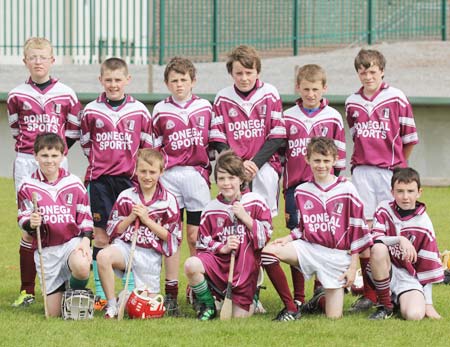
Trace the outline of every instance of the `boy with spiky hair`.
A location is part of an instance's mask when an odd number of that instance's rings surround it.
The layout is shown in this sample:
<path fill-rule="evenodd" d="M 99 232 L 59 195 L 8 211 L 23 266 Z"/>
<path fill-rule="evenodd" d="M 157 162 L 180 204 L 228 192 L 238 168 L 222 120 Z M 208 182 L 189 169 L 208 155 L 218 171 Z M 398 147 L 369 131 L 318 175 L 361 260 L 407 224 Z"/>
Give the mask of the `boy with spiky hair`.
<path fill-rule="evenodd" d="M 375 321 L 392 317 L 394 304 L 399 305 L 400 313 L 405 320 L 420 320 L 426 317 L 437 319 L 441 318 L 434 308 L 432 300 L 432 284 L 441 282 L 444 276 L 432 223 L 426 212 L 426 205 L 418 201 L 422 192 L 419 174 L 413 168 L 396 168 L 393 172 L 391 183 L 393 200 L 383 202 L 378 206 L 374 216 L 374 221 L 372 232 L 374 244 L 370 252 L 370 268 L 369 275 L 376 290 L 379 305 L 377 310 L 368 318 Z"/>
<path fill-rule="evenodd" d="M 197 238 L 201 212 L 210 200 L 209 179 L 211 168 L 208 152 L 209 144 L 209 133 L 211 121 L 211 103 L 191 93 L 196 82 L 196 70 L 191 60 L 181 57 L 174 57 L 168 63 L 164 72 L 164 82 L 172 95 L 154 106 L 152 120 L 153 118 L 154 146 L 161 151 L 165 159 L 165 171 L 161 178 L 163 185 L 176 196 L 183 220 L 184 211 L 186 208 L 186 232 L 190 255 L 196 255 L 195 245 Z M 180 255 L 179 251 L 172 256 L 165 258 L 165 270 L 166 274 L 165 289 L 166 294 L 165 303 L 168 315 L 176 316 L 179 312 L 177 299 L 178 293 L 178 280 Z"/>
<path fill-rule="evenodd" d="M 24 56 L 23 61 L 30 74 L 29 80 L 15 88 L 8 93 L 7 106 L 9 123 L 15 142 L 16 157 L 14 163 L 14 178 L 16 193 L 23 178 L 30 175 L 38 168 L 33 151 L 33 145 L 38 134 L 47 132 L 56 133 L 62 138 L 65 145 L 64 156 L 61 166 L 67 169 L 67 161 L 66 157 L 68 149 L 80 137 L 78 116 L 81 106 L 74 91 L 64 84 L 50 76 L 50 70 L 55 60 L 53 54 L 53 47 L 48 39 L 40 37 L 31 37 L 24 43 Z M 28 305 L 34 302 L 34 292 L 36 272 L 33 258 L 34 250 L 32 246 L 32 240 L 27 233 L 23 233 L 20 245 L 21 294 L 13 304 L 15 307 Z"/>
<path fill-rule="evenodd" d="M 259 272 L 261 250 L 270 238 L 272 231 L 270 210 L 260 195 L 246 190 L 246 183 L 247 177 L 242 159 L 229 150 L 221 153 L 216 160 L 214 175 L 219 191 L 217 198 L 211 201 L 205 208 L 202 213 L 197 244 L 197 255 L 187 259 L 185 263 L 185 272 L 189 283 L 200 305 L 197 314 L 199 320 L 204 321 L 213 319 L 216 315 L 215 301 L 209 286 L 213 288 L 218 297 L 223 297 L 227 284 L 230 265 L 231 251 L 235 251 L 235 263 L 233 279 L 232 316 L 241 318 L 250 316 L 254 313 L 253 299 L 257 289 L 257 283 Z"/>
<path fill-rule="evenodd" d="M 132 96 L 125 94 L 125 88 L 131 80 L 126 62 L 122 59 L 113 57 L 102 62 L 99 80 L 105 90 L 97 99 L 86 106 L 81 117 L 81 146 L 89 162 L 85 178 L 89 193 L 94 226 L 93 270 L 97 298 L 95 306 L 97 310 L 103 309 L 107 303 L 98 274 L 96 258 L 99 251 L 109 244 L 109 237 L 106 232 L 107 223 L 112 207 L 118 196 L 122 191 L 131 187 L 135 172 L 137 152 L 141 148 L 152 147 L 152 134 L 151 117 L 146 107 Z M 130 288 L 134 283 L 130 281 Z"/>
<path fill-rule="evenodd" d="M 279 179 L 281 172 L 281 165 L 278 150 L 285 144 L 286 132 L 282 112 L 282 103 L 277 89 L 273 86 L 260 80 L 261 60 L 256 49 L 250 46 L 242 45 L 233 49 L 229 55 L 226 65 L 228 73 L 233 77 L 234 85 L 225 88 L 217 93 L 213 106 L 213 116 L 210 139 L 213 147 L 219 151 L 230 148 L 243 159 L 247 174 L 251 181 L 251 190 L 263 196 L 271 210 L 272 218 L 278 214 Z"/>
<path fill-rule="evenodd" d="M 390 182 L 393 169 L 398 166 L 405 168 L 413 147 L 419 142 L 411 106 L 403 92 L 387 84 L 384 80 L 386 60 L 382 53 L 376 50 L 366 49 L 361 49 L 354 60 L 354 66 L 362 85 L 358 91 L 347 98 L 345 105 L 347 122 L 354 142 L 354 149 L 351 160 L 352 170 L 352 180 L 359 193 L 364 204 L 364 214 L 370 228 L 371 226 L 376 206 L 382 201 L 391 199 Z M 364 281 L 364 296 L 359 299 L 352 305 L 351 312 L 358 312 L 371 308 L 376 300 L 376 293 L 369 287 L 366 269 L 369 259 L 369 253 L 367 252 L 361 255 L 360 263 Z"/>
<path fill-rule="evenodd" d="M 299 219 L 297 228 L 293 229 L 289 235 L 276 240 L 265 247 L 262 254 L 262 262 L 270 279 L 285 305 L 275 319 L 279 321 L 288 321 L 300 318 L 300 312 L 291 297 L 286 279 L 280 265 L 280 260 L 293 266 L 297 266 L 307 279 L 315 274 L 322 285 L 325 293 L 315 298 L 314 302 L 310 301 L 301 312 L 309 312 L 323 310 L 328 318 L 340 318 L 343 312 L 344 294 L 343 288 L 351 286 L 355 278 L 359 253 L 371 246 L 372 242 L 363 214 L 363 206 L 353 185 L 343 177 L 337 177 L 332 174 L 332 170 L 338 158 L 338 150 L 333 140 L 325 137 L 313 137 L 307 147 L 306 159 L 311 168 L 314 177 L 312 181 L 299 185 L 295 191 L 295 197 Z"/>
<path fill-rule="evenodd" d="M 327 89 L 326 73 L 323 68 L 315 64 L 308 64 L 298 68 L 296 79 L 296 89 L 300 97 L 296 102 L 296 105 L 284 111 L 287 141 L 283 174 L 283 189 L 285 200 L 285 206 L 286 226 L 291 230 L 297 227 L 298 223 L 297 209 L 294 196 L 295 189 L 299 185 L 313 179 L 313 174 L 305 159 L 307 146 L 312 137 L 321 136 L 333 139 L 338 149 L 338 160 L 333 168 L 335 176 L 339 176 L 339 172 L 345 168 L 345 135 L 342 117 L 336 110 L 328 105 L 328 101 L 323 96 Z M 294 288 L 294 299 L 299 306 L 305 302 L 305 288 L 303 276 L 295 267 L 291 267 L 291 271 Z M 315 290 L 319 287 L 321 283 L 315 281 Z"/>
<path fill-rule="evenodd" d="M 68 173 L 65 169 L 61 168 L 61 164 L 64 159 L 65 147 L 64 140 L 56 134 L 50 133 L 45 133 L 37 136 L 34 145 L 35 157 L 39 167 L 32 175 L 23 179 L 19 187 L 18 196 L 19 213 L 18 218 L 19 226 L 33 238 L 33 242 L 36 246 L 36 230 L 40 229 L 42 244 L 42 264 L 37 250 L 33 253 L 37 271 L 43 265 L 45 277 L 47 301 L 49 316 L 56 317 L 61 315 L 61 306 L 62 294 L 66 288 L 66 282 L 70 282 L 70 289 L 84 289 L 89 279 L 90 267 L 92 258 L 90 244 L 92 238 L 93 226 L 87 191 L 78 177 Z M 38 210 L 34 211 L 33 200 L 33 194 L 37 195 Z M 42 272 L 38 271 L 40 278 Z"/>

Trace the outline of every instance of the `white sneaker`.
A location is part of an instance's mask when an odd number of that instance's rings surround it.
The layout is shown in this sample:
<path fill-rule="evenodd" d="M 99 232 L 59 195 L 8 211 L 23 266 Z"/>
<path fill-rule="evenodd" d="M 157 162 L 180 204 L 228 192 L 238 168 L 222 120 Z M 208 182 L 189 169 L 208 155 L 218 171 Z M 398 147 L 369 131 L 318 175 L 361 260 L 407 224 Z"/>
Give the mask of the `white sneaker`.
<path fill-rule="evenodd" d="M 109 306 L 109 304 L 106 308 L 106 312 L 104 316 L 105 319 L 113 319 L 117 318 L 118 314 L 118 310 L 117 306 Z"/>

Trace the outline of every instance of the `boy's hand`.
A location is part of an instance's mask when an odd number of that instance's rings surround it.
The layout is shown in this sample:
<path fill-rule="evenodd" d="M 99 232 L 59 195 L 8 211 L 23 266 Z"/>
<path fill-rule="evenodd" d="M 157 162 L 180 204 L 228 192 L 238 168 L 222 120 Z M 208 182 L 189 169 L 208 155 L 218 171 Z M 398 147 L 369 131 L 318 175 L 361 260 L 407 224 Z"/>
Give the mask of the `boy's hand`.
<path fill-rule="evenodd" d="M 242 204 L 242 203 L 235 201 L 231 207 L 232 213 L 240 220 L 242 220 L 248 216 L 249 216 Z"/>
<path fill-rule="evenodd" d="M 291 235 L 288 235 L 277 239 L 272 242 L 274 244 L 278 244 L 282 246 L 283 246 L 288 243 L 292 241 L 293 241 Z"/>
<path fill-rule="evenodd" d="M 249 160 L 245 160 L 244 163 L 245 171 L 250 180 L 251 180 L 255 177 L 259 170 L 257 166 L 253 161 Z"/>
<path fill-rule="evenodd" d="M 41 226 L 42 222 L 42 218 L 40 214 L 36 212 L 32 212 L 30 216 L 30 227 L 33 229 L 35 229 Z"/>
<path fill-rule="evenodd" d="M 92 260 L 92 252 L 90 242 L 90 240 L 84 237 L 75 249 L 75 251 L 81 251 L 81 252 L 83 256 L 88 258 L 89 262 L 93 261 Z"/>
<path fill-rule="evenodd" d="M 400 248 L 402 252 L 402 260 L 404 260 L 408 262 L 415 263 L 417 260 L 417 253 L 414 247 L 408 239 L 402 236 L 400 236 L 400 243 L 399 241 Z"/>
<path fill-rule="evenodd" d="M 427 304 L 426 303 L 425 310 L 425 316 L 431 319 L 440 319 L 442 318 L 439 314 L 435 309 L 433 305 Z"/>
<path fill-rule="evenodd" d="M 239 237 L 236 235 L 231 235 L 227 238 L 227 242 L 221 250 L 221 253 L 226 254 L 231 253 L 232 250 L 236 250 L 239 247 L 240 241 Z"/>
<path fill-rule="evenodd" d="M 138 217 L 142 223 L 147 225 L 148 222 L 150 218 L 149 218 L 147 209 L 144 205 L 140 204 L 138 204 L 133 206 L 132 213 Z"/>
<path fill-rule="evenodd" d="M 356 267 L 351 266 L 339 277 L 339 281 L 347 280 L 343 287 L 349 288 L 354 283 L 356 276 Z"/>

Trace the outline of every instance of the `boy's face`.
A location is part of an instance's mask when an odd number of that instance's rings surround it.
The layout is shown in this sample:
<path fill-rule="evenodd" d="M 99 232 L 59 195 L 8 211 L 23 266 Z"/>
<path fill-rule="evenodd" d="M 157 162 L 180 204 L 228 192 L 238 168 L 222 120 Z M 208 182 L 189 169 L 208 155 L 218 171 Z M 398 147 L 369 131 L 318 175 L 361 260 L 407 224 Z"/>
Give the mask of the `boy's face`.
<path fill-rule="evenodd" d="M 159 179 L 162 173 L 159 163 L 155 161 L 152 165 L 143 160 L 138 159 L 137 167 L 136 172 L 137 170 L 137 178 L 142 191 L 144 192 L 153 192 L 155 189 Z"/>
<path fill-rule="evenodd" d="M 103 87 L 107 98 L 115 101 L 123 99 L 125 92 L 125 88 L 129 83 L 131 79 L 131 76 L 126 74 L 123 69 L 118 69 L 114 70 L 104 69 L 103 74 L 98 78 Z"/>
<path fill-rule="evenodd" d="M 376 92 L 377 92 L 383 81 L 384 71 L 380 69 L 380 67 L 376 65 L 373 65 L 366 69 L 362 66 L 358 68 L 358 76 L 363 86 L 363 90 L 364 94 L 368 96 L 372 96 Z"/>
<path fill-rule="evenodd" d="M 310 166 L 315 180 L 319 182 L 328 182 L 332 178 L 331 171 L 333 167 L 336 163 L 336 158 L 332 155 L 324 155 L 319 153 L 313 152 L 309 158 L 305 157 L 306 161 Z"/>
<path fill-rule="evenodd" d="M 50 181 L 54 180 L 54 179 L 58 178 L 59 170 L 62 161 L 64 157 L 62 153 L 58 149 L 54 148 L 48 149 L 50 148 L 42 148 L 36 155 L 35 153 L 35 158 L 38 163 L 40 169 L 46 178 Z"/>
<path fill-rule="evenodd" d="M 418 189 L 417 182 L 412 182 L 407 183 L 401 182 L 395 182 L 392 190 L 391 191 L 394 198 L 397 204 L 401 209 L 406 210 L 410 210 L 416 208 L 416 202 L 420 197 L 423 189 Z"/>
<path fill-rule="evenodd" d="M 176 101 L 181 102 L 188 100 L 191 96 L 193 87 L 194 87 L 196 81 L 191 79 L 189 73 L 182 74 L 175 71 L 170 71 L 168 75 L 168 79 L 166 83 L 168 89 Z"/>
<path fill-rule="evenodd" d="M 259 76 L 256 68 L 249 69 L 244 67 L 239 61 L 234 61 L 232 64 L 232 70 L 231 75 L 234 81 L 235 86 L 242 92 L 247 92 L 253 89 Z"/>
<path fill-rule="evenodd" d="M 228 201 L 233 201 L 237 199 L 240 195 L 240 187 L 242 183 L 243 183 L 241 179 L 237 176 L 232 175 L 225 171 L 219 169 L 217 173 L 216 183 L 219 190 L 223 197 Z"/>
<path fill-rule="evenodd" d="M 32 81 L 36 83 L 43 83 L 48 81 L 50 77 L 50 69 L 53 64 L 55 60 L 51 53 L 51 48 L 36 49 L 38 48 L 31 48 L 27 50 L 27 51 L 23 61 L 30 73 Z"/>
<path fill-rule="evenodd" d="M 304 79 L 301 80 L 299 85 L 297 85 L 297 90 L 301 98 L 303 103 L 303 107 L 310 109 L 314 109 L 319 107 L 322 97 L 328 87 L 322 85 L 322 81 L 316 81 L 312 82 Z"/>

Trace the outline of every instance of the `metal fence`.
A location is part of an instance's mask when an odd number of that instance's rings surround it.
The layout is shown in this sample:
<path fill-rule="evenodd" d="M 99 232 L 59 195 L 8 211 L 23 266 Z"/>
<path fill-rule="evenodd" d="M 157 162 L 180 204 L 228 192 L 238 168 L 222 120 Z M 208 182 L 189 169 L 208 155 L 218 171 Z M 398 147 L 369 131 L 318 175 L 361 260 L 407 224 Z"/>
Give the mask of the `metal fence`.
<path fill-rule="evenodd" d="M 253 45 L 265 56 L 297 55 L 304 51 L 376 43 L 382 41 L 421 40 L 447 40 L 447 0 L 226 0 L 0 0 L 0 56 L 3 63 L 17 63 L 21 61 L 23 43 L 29 36 L 45 36 L 53 42 L 57 60 L 79 64 L 99 63 L 107 56 L 123 56 L 129 63 L 142 64 L 155 63 L 164 64 L 172 55 L 185 55 L 198 62 L 221 60 L 232 47 L 243 43 Z"/>

